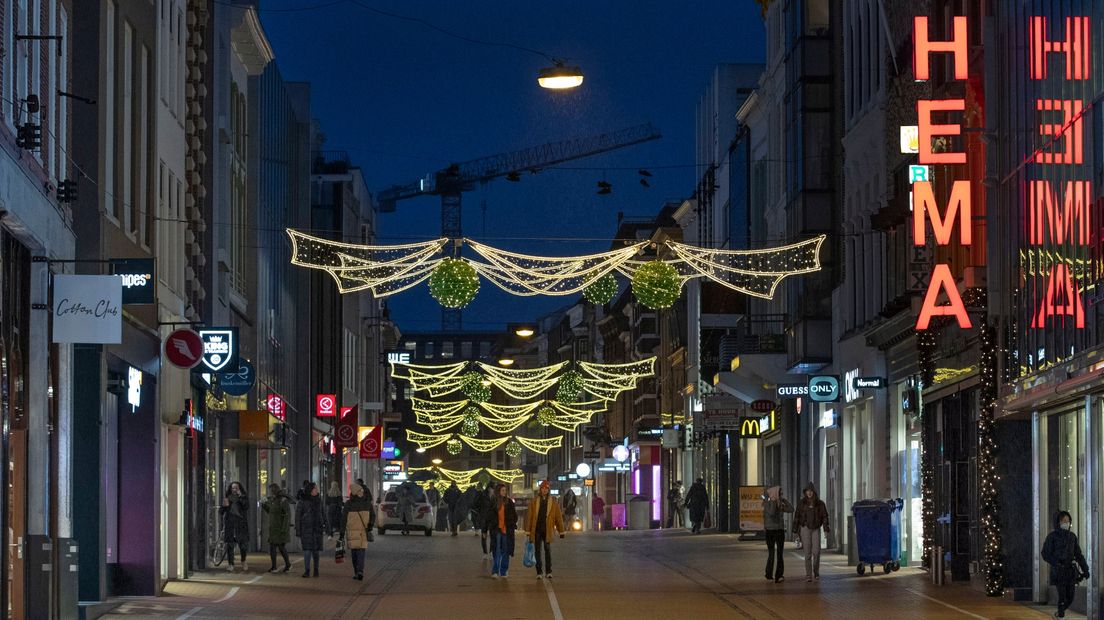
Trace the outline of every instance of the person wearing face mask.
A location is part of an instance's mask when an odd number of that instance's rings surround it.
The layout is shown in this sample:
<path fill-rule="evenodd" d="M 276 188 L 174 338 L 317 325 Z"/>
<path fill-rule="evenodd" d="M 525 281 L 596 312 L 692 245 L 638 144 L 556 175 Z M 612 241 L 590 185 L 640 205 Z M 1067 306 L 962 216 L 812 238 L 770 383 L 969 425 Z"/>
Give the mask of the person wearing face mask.
<path fill-rule="evenodd" d="M 1046 538 L 1041 553 L 1043 560 L 1050 564 L 1050 582 L 1056 586 L 1058 594 L 1058 607 L 1054 617 L 1059 618 L 1065 617 L 1065 611 L 1072 602 L 1076 585 L 1080 581 L 1089 577 L 1088 566 L 1080 548 L 1077 536 L 1071 531 L 1072 519 L 1071 514 L 1064 510 L 1057 513 L 1055 519 L 1055 528 Z"/>

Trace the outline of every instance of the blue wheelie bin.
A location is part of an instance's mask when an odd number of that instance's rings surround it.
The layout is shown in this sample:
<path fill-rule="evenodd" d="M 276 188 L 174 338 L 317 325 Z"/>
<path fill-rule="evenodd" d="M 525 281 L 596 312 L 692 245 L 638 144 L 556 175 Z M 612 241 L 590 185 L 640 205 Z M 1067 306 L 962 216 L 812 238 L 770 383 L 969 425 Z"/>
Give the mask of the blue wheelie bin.
<path fill-rule="evenodd" d="M 900 544 L 900 516 L 903 505 L 902 499 L 871 499 L 856 501 L 851 507 L 854 517 L 858 555 L 857 573 L 863 576 L 869 564 L 872 574 L 876 565 L 882 565 L 884 573 L 899 570 Z"/>

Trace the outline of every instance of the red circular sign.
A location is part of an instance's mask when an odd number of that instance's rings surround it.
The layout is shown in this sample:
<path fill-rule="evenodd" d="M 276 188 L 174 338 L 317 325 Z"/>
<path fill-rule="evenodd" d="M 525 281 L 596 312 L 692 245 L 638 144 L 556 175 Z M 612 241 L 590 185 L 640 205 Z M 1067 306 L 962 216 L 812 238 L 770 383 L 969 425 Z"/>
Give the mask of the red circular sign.
<path fill-rule="evenodd" d="M 357 430 L 356 426 L 344 425 L 338 425 L 335 429 L 335 436 L 338 441 L 345 443 L 352 443 L 355 445 Z"/>
<path fill-rule="evenodd" d="M 171 333 L 164 341 L 163 350 L 166 359 L 173 365 L 181 368 L 190 369 L 200 363 L 203 353 L 203 343 L 199 334 L 191 329 L 178 329 Z"/>

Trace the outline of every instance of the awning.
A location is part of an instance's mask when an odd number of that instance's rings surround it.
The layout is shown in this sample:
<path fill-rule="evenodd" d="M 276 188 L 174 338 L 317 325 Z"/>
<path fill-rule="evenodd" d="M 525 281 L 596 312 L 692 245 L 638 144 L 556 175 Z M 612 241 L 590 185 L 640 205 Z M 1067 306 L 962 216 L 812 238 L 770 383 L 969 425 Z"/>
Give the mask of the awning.
<path fill-rule="evenodd" d="M 715 385 L 718 389 L 747 403 L 751 403 L 757 400 L 773 400 L 775 395 L 764 386 L 768 382 L 760 377 L 746 372 L 720 372 L 715 379 Z"/>

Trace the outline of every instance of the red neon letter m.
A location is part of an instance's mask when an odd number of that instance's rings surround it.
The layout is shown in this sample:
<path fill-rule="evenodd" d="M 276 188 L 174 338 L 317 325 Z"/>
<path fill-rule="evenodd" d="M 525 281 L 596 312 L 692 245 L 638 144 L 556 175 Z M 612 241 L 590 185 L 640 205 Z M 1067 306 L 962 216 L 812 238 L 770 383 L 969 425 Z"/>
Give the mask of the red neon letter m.
<path fill-rule="evenodd" d="M 1066 38 L 1062 41 L 1050 41 L 1047 37 L 1047 17 L 1036 16 L 1031 18 L 1029 38 L 1030 42 L 1030 78 L 1038 80 L 1047 78 L 1047 54 L 1052 53 L 1065 53 L 1065 76 L 1067 80 L 1084 80 L 1090 77 L 1091 58 L 1090 49 L 1091 34 L 1089 17 L 1069 17 L 1065 19 Z"/>
<path fill-rule="evenodd" d="M 914 43 L 914 76 L 917 81 L 930 79 L 930 70 L 929 57 L 932 53 L 943 52 L 952 54 L 954 63 L 954 79 L 959 80 L 965 80 L 968 76 L 967 36 L 968 30 L 967 16 L 957 16 L 953 18 L 953 38 L 948 41 L 929 41 L 928 16 L 915 16 L 913 37 Z"/>
<path fill-rule="evenodd" d="M 1030 202 L 1028 212 L 1028 233 L 1030 245 L 1041 245 L 1046 243 L 1057 244 L 1073 243 L 1079 245 L 1088 245 L 1090 241 L 1092 185 L 1090 181 L 1070 181 L 1066 182 L 1064 200 L 1059 201 L 1048 180 L 1033 180 L 1030 184 Z"/>
<path fill-rule="evenodd" d="M 925 245 L 925 213 L 931 221 L 935 238 L 939 245 L 949 245 L 954 229 L 954 220 L 958 217 L 960 242 L 964 245 L 970 245 L 972 241 L 971 201 L 970 182 L 965 179 L 953 182 L 952 189 L 945 216 L 941 217 L 934 195 L 931 181 L 917 182 L 913 185 L 913 231 L 914 245 L 918 246 Z"/>

